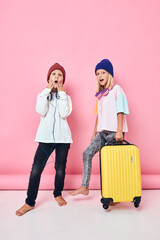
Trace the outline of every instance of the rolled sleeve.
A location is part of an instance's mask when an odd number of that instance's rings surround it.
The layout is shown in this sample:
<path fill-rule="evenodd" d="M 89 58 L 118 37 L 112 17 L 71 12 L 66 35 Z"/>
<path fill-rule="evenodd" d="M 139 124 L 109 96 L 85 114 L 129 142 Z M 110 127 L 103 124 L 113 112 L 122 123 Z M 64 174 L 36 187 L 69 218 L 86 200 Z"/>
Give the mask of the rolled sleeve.
<path fill-rule="evenodd" d="M 121 112 L 125 114 L 126 115 L 130 114 L 129 113 L 129 111 L 126 95 L 124 94 L 118 94 L 117 99 L 117 113 L 120 113 Z"/>

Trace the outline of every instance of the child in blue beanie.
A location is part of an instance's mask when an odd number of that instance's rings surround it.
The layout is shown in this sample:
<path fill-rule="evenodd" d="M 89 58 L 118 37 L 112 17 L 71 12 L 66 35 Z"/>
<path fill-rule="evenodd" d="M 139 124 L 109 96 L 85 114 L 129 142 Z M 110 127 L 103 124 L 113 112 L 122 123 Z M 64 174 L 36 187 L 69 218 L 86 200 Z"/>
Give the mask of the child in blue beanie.
<path fill-rule="evenodd" d="M 74 191 L 70 192 L 72 196 L 79 194 L 88 195 L 89 191 L 89 185 L 91 170 L 92 163 L 92 159 L 97 152 L 101 150 L 101 138 L 105 139 L 106 144 L 114 139 L 117 141 L 122 141 L 124 133 L 128 131 L 126 116 L 129 113 L 127 101 L 125 93 L 119 85 L 114 85 L 113 77 L 114 77 L 113 65 L 108 59 L 104 59 L 96 65 L 95 69 L 95 73 L 97 80 L 97 91 L 96 95 L 97 101 L 95 112 L 97 116 L 93 133 L 90 144 L 87 148 L 83 153 L 83 176 L 82 183 L 81 187 Z"/>

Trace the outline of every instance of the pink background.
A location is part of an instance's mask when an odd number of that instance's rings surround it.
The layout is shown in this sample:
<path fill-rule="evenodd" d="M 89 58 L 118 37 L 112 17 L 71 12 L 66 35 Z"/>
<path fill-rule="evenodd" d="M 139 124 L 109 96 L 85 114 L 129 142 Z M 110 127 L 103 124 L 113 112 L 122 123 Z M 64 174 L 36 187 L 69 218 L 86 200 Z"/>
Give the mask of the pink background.
<path fill-rule="evenodd" d="M 72 98 L 73 106 L 73 111 L 68 120 L 71 129 L 74 142 L 69 153 L 65 188 L 74 188 L 79 186 L 81 182 L 82 164 L 82 153 L 88 145 L 92 134 L 95 120 L 94 112 L 96 79 L 94 73 L 95 65 L 104 58 L 108 58 L 113 62 L 115 73 L 115 81 L 122 86 L 127 96 L 130 112 L 128 120 L 129 133 L 126 134 L 126 139 L 137 145 L 140 149 L 142 173 L 142 180 L 143 188 L 160 188 L 160 157 L 159 153 L 160 119 L 159 93 L 160 81 L 159 75 L 160 37 L 159 25 L 160 21 L 160 2 L 156 0 L 83 0 L 79 1 L 71 0 L 56 1 L 52 0 L 18 0 L 10 1 L 0 0 L 0 64 L 1 68 L 0 75 L 0 107 L 1 111 L 0 124 L 0 189 L 26 189 L 29 175 L 34 155 L 37 145 L 34 141 L 40 117 L 35 111 L 36 95 L 46 87 L 46 75 L 49 67 L 57 61 L 66 69 L 67 74 L 65 89 Z M 52 188 L 53 184 L 54 162 L 46 165 L 41 182 L 41 188 L 45 189 Z M 91 188 L 95 189 L 100 187 L 98 154 L 94 157 L 92 171 Z"/>

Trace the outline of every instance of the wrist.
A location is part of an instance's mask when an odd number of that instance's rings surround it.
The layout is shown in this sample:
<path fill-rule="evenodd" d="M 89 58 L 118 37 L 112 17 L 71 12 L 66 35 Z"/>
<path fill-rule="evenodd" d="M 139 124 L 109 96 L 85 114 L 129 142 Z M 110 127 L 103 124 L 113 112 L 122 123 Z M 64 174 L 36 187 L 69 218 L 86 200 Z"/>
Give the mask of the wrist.
<path fill-rule="evenodd" d="M 116 132 L 120 133 L 124 132 L 120 129 L 116 129 L 118 130 Z"/>

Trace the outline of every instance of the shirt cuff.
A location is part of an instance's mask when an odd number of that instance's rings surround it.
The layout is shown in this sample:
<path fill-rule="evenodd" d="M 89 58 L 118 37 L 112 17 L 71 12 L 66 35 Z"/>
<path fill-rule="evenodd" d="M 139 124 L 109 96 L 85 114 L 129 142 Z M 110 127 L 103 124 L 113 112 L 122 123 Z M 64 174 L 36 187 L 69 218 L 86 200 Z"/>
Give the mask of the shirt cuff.
<path fill-rule="evenodd" d="M 120 113 L 121 112 L 125 114 L 126 115 L 130 114 L 129 113 L 128 105 L 126 97 L 124 94 L 119 94 L 117 97 L 117 113 Z"/>

